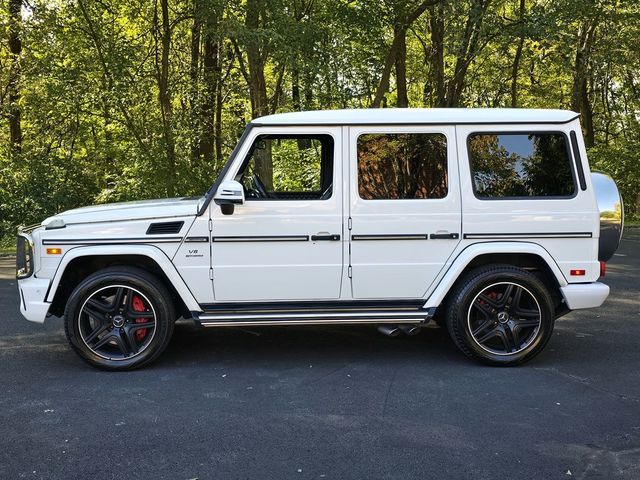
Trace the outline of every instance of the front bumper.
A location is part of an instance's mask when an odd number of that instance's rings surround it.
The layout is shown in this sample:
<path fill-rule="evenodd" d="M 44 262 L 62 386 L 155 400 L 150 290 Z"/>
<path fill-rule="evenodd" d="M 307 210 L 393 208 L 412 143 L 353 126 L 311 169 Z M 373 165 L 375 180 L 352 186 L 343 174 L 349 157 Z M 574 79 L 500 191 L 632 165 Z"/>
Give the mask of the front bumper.
<path fill-rule="evenodd" d="M 18 280 L 18 285 L 20 296 L 20 312 L 27 320 L 38 323 L 43 323 L 47 316 L 51 303 L 45 301 L 50 282 L 50 279 L 40 279 L 32 276 L 24 279 Z"/>
<path fill-rule="evenodd" d="M 576 284 L 570 284 L 560 289 L 565 300 L 567 307 L 571 310 L 600 307 L 608 296 L 610 291 L 609 286 L 600 282 L 592 282 L 594 283 Z"/>

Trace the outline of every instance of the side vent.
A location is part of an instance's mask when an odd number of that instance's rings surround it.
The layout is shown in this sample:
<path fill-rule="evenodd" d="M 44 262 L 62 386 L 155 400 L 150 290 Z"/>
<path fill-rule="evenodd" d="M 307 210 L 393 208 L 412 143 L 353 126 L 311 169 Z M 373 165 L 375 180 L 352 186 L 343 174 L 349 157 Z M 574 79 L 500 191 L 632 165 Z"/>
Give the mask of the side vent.
<path fill-rule="evenodd" d="M 184 221 L 177 221 L 173 222 L 151 223 L 146 233 L 147 234 L 175 234 L 179 233 L 181 229 L 184 224 Z"/>

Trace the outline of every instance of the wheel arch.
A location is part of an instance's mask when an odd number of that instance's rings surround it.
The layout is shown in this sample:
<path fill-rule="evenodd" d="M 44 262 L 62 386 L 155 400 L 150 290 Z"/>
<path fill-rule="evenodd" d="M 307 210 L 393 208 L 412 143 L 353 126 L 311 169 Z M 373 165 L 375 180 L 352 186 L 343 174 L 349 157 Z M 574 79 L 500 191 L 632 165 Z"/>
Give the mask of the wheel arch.
<path fill-rule="evenodd" d="M 494 264 L 510 265 L 534 272 L 546 285 L 558 305 L 557 314 L 562 310 L 560 306 L 563 298 L 560 288 L 566 286 L 567 282 L 560 269 L 551 256 L 543 247 L 538 244 L 526 242 L 484 242 L 469 245 L 454 258 L 433 290 L 427 294 L 426 308 L 438 307 L 446 300 L 447 296 L 459 280 L 472 270 L 482 266 Z"/>
<path fill-rule="evenodd" d="M 198 304 L 182 278 L 168 257 L 157 247 L 147 245 L 143 246 L 122 246 L 79 247 L 69 250 L 62 260 L 56 271 L 47 295 L 47 301 L 51 302 L 50 313 L 58 316 L 62 315 L 66 303 L 71 293 L 79 283 L 91 274 L 104 268 L 116 266 L 134 266 L 154 274 L 166 287 L 173 296 L 176 312 L 184 315 L 191 311 L 199 310 Z"/>

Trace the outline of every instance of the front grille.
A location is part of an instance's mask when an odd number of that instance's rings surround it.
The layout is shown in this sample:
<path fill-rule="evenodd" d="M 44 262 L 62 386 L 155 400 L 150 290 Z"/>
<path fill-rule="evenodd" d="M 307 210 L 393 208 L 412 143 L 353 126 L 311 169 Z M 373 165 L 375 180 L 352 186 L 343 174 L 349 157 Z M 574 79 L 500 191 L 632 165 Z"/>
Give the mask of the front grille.
<path fill-rule="evenodd" d="M 31 238 L 25 234 L 19 234 L 17 238 L 16 272 L 16 278 L 21 279 L 31 276 L 33 272 L 33 250 Z"/>

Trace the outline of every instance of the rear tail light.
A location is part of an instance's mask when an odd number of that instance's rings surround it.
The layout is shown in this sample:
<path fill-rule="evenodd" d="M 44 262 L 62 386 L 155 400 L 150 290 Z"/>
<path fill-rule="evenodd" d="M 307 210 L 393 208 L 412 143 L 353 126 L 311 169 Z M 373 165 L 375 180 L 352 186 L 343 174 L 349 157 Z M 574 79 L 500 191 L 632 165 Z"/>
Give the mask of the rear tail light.
<path fill-rule="evenodd" d="M 600 261 L 600 277 L 605 277 L 606 273 L 606 262 L 602 261 Z"/>

